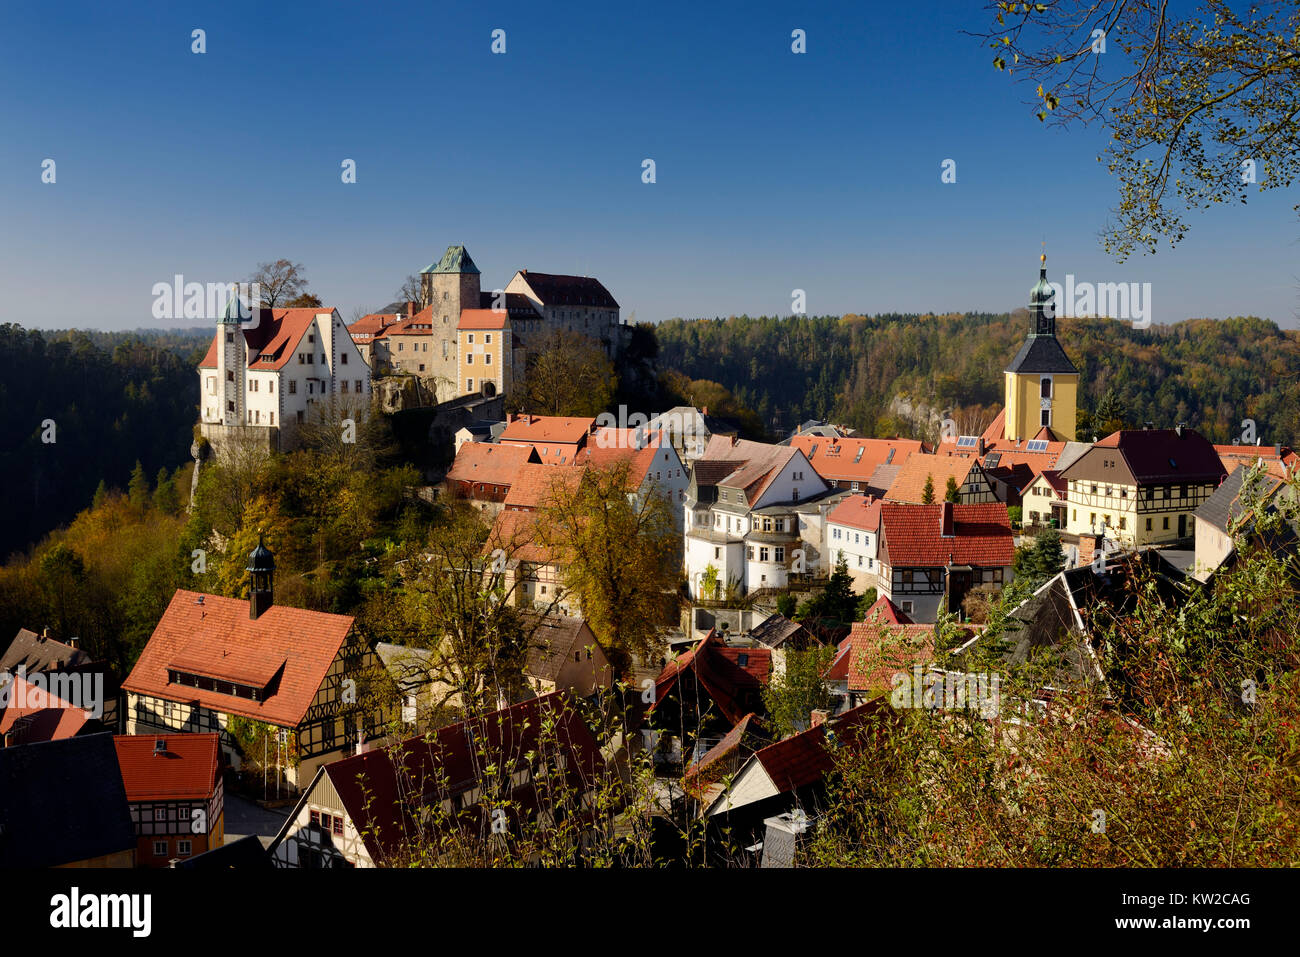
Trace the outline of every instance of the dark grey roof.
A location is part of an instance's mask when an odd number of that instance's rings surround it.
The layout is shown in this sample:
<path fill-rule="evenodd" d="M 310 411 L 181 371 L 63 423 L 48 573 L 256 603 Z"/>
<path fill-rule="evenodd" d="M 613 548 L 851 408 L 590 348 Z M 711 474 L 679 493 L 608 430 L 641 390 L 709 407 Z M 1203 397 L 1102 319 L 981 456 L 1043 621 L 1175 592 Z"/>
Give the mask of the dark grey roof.
<path fill-rule="evenodd" d="M 262 846 L 260 838 L 255 834 L 246 836 L 203 853 L 181 860 L 175 865 L 177 869 L 222 870 L 274 870 L 274 864 L 268 851 Z"/>
<path fill-rule="evenodd" d="M 583 646 L 583 636 L 590 633 L 584 628 L 585 620 L 579 617 L 570 617 L 552 614 L 537 620 L 537 616 L 528 616 L 537 626 L 529 643 L 524 671 L 527 676 L 552 681 L 557 680 L 564 665 L 576 651 L 580 653 Z M 587 639 L 588 643 L 594 643 L 594 636 Z"/>
<path fill-rule="evenodd" d="M 1194 514 L 1198 518 L 1208 522 L 1221 531 L 1226 532 L 1231 521 L 1237 519 L 1244 511 L 1241 495 L 1245 477 L 1249 470 L 1247 465 L 1238 465 Z M 1282 483 L 1280 479 L 1267 473 L 1260 473 L 1257 491 L 1261 499 L 1267 499 Z"/>
<path fill-rule="evenodd" d="M 1077 370 L 1063 350 L 1055 336 L 1040 336 L 1030 335 L 1005 371 L 1015 373 L 1078 374 Z"/>
<path fill-rule="evenodd" d="M 53 639 L 44 638 L 29 629 L 20 629 L 13 641 L 0 659 L 0 671 L 14 672 L 21 664 L 28 674 L 71 667 L 89 663 L 92 659 L 85 652 Z"/>
<path fill-rule="evenodd" d="M 781 647 L 784 643 L 805 630 L 802 625 L 779 614 L 775 614 L 750 629 L 749 635 L 762 644 L 771 648 Z"/>
<path fill-rule="evenodd" d="M 103 733 L 0 749 L 0 868 L 58 866 L 133 849 L 136 841 L 112 733 Z"/>

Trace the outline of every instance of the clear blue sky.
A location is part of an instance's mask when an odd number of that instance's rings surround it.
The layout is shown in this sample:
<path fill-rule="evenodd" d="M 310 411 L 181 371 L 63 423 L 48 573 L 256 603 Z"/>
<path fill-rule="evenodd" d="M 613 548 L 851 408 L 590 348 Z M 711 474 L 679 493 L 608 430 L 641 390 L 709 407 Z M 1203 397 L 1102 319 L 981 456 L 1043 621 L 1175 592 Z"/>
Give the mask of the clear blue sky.
<path fill-rule="evenodd" d="M 0 8 L 0 82 L 5 102 L 0 150 L 0 320 L 47 327 L 153 328 L 151 287 L 177 273 L 198 282 L 245 278 L 257 262 L 286 256 L 305 264 L 312 290 L 344 314 L 390 302 L 403 278 L 437 259 L 449 243 L 466 243 L 492 289 L 521 268 L 597 276 L 635 319 L 790 312 L 791 289 L 805 289 L 809 313 L 1005 310 L 1025 304 L 1044 239 L 1053 279 L 1152 283 L 1155 322 L 1255 313 L 1293 327 L 1300 308 L 1296 192 L 1263 194 L 1247 206 L 1193 215 L 1185 243 L 1117 266 L 1096 239 L 1116 198 L 1115 185 L 1095 158 L 1106 142 L 1100 128 L 1064 133 L 1034 119 L 1025 90 L 992 69 L 988 48 L 960 31 L 984 26 L 979 4 L 957 0 L 915 4 L 690 4 L 180 3 L 96 3 L 7 4 Z M 492 29 L 506 30 L 507 54 L 490 53 Z M 807 30 L 807 54 L 790 52 L 794 28 Z M 941 162 L 957 161 L 957 184 L 940 183 Z M 357 161 L 357 184 L 340 182 L 342 160 Z M 190 53 L 194 28 L 206 29 L 207 53 Z M 57 162 L 57 184 L 41 184 L 43 159 Z M 640 182 L 644 157 L 657 162 L 657 183 Z"/>

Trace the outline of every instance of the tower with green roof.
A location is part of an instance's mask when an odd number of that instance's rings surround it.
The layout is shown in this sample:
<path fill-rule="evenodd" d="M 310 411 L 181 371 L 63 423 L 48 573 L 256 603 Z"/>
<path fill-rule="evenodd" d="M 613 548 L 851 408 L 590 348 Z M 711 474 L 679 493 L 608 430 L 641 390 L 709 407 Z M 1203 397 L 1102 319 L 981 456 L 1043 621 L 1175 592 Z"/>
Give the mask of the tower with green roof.
<path fill-rule="evenodd" d="M 435 332 L 439 327 L 455 331 L 462 309 L 480 309 L 480 271 L 463 245 L 450 245 L 440 260 L 421 271 L 421 282 L 425 300 L 432 308 L 432 319 Z"/>

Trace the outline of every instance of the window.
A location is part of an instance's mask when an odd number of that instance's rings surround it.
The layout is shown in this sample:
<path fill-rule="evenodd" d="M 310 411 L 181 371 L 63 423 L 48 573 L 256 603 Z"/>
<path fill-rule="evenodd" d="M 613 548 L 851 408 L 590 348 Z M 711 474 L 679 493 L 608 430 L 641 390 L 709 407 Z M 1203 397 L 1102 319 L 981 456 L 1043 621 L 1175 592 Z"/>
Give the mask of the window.
<path fill-rule="evenodd" d="M 470 378 L 466 380 L 466 388 L 467 392 L 473 392 L 474 388 L 474 379 Z"/>
<path fill-rule="evenodd" d="M 581 655 L 580 651 L 575 651 L 574 656 L 575 654 L 575 662 L 581 662 Z"/>
<path fill-rule="evenodd" d="M 166 856 L 168 852 L 168 842 L 165 840 L 156 840 L 152 842 L 153 850 L 153 854 L 156 856 Z"/>
<path fill-rule="evenodd" d="M 774 560 L 778 562 L 784 562 L 785 558 L 785 550 L 783 546 L 774 547 Z"/>
<path fill-rule="evenodd" d="M 321 821 L 321 816 L 319 811 L 313 810 L 310 813 L 310 820 L 311 826 L 319 828 Z"/>
<path fill-rule="evenodd" d="M 1049 377 L 1042 377 L 1040 381 L 1040 398 L 1051 398 L 1052 394 L 1052 379 Z"/>
<path fill-rule="evenodd" d="M 349 384 L 348 380 L 341 380 L 341 391 L 343 394 L 347 394 L 349 390 Z M 423 366 L 421 366 L 421 371 L 423 371 Z"/>
<path fill-rule="evenodd" d="M 343 833 L 343 817 L 335 816 L 332 823 L 333 830 L 333 834 L 341 836 Z"/>
<path fill-rule="evenodd" d="M 1119 528 L 1122 530 L 1126 529 L 1126 517 L 1121 516 L 1119 520 Z"/>
<path fill-rule="evenodd" d="M 308 333 L 307 339 L 309 343 L 314 343 L 315 341 L 313 333 Z"/>
<path fill-rule="evenodd" d="M 444 339 L 442 342 L 442 353 L 444 359 L 448 358 L 449 352 L 449 341 Z"/>
<path fill-rule="evenodd" d="M 908 601 L 904 600 L 901 604 L 902 604 L 902 611 L 907 614 L 911 614 L 914 609 L 914 604 L 912 601 Z"/>
<path fill-rule="evenodd" d="M 484 355 L 484 364 L 491 364 L 492 358 L 492 353 L 488 353 Z"/>
<path fill-rule="evenodd" d="M 767 562 L 769 559 L 769 549 L 766 547 L 760 547 L 759 552 L 759 561 L 763 562 Z"/>
<path fill-rule="evenodd" d="M 1145 525 L 1145 530 L 1149 532 L 1153 530 L 1153 522 L 1151 518 L 1147 518 Z"/>
<path fill-rule="evenodd" d="M 192 840 L 178 840 L 177 845 L 177 855 L 183 857 L 190 856 L 192 852 Z"/>
<path fill-rule="evenodd" d="M 362 388 L 362 380 L 355 380 L 355 392 L 359 394 L 363 391 Z"/>
<path fill-rule="evenodd" d="M 225 341 L 229 344 L 234 344 L 234 335 L 233 331 L 227 331 Z"/>
<path fill-rule="evenodd" d="M 154 822 L 165 822 L 167 819 L 167 809 L 164 807 L 154 807 Z M 170 720 L 170 714 L 168 714 L 168 720 Z"/>
<path fill-rule="evenodd" d="M 485 344 L 492 344 L 492 335 L 489 333 L 485 333 L 484 340 Z"/>
<path fill-rule="evenodd" d="M 474 333 L 467 333 L 467 341 L 470 345 L 474 343 Z"/>
<path fill-rule="evenodd" d="M 348 355 L 345 351 L 340 358 L 340 364 L 348 364 Z"/>
<path fill-rule="evenodd" d="M 297 393 L 297 384 L 296 380 L 289 380 L 289 394 L 293 395 Z"/>
<path fill-rule="evenodd" d="M 268 392 L 274 393 L 275 389 L 275 380 L 268 380 Z"/>
<path fill-rule="evenodd" d="M 1168 516 L 1163 517 L 1163 529 L 1167 531 L 1170 527 L 1170 520 Z"/>
<path fill-rule="evenodd" d="M 228 370 L 226 374 L 226 380 L 233 383 L 235 381 L 234 376 L 234 372 Z"/>
<path fill-rule="evenodd" d="M 274 426 L 275 422 L 275 411 L 270 411 L 269 414 L 269 424 Z"/>
<path fill-rule="evenodd" d="M 1043 427 L 1050 427 L 1052 423 L 1052 412 L 1048 409 L 1040 410 L 1040 425 Z"/>
<path fill-rule="evenodd" d="M 465 359 L 467 365 L 473 363 L 473 359 L 474 357 L 473 353 L 467 353 Z"/>

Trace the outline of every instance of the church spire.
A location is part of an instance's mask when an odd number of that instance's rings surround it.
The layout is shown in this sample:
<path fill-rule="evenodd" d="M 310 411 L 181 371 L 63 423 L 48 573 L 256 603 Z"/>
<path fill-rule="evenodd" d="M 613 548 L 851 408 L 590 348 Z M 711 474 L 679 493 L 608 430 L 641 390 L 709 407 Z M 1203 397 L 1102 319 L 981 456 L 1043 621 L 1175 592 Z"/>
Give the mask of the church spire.
<path fill-rule="evenodd" d="M 1039 280 L 1031 290 L 1030 305 L 1031 317 L 1030 336 L 1055 336 L 1055 322 L 1056 314 L 1055 291 L 1047 280 L 1046 255 L 1044 251 L 1040 256 L 1040 273 Z"/>

